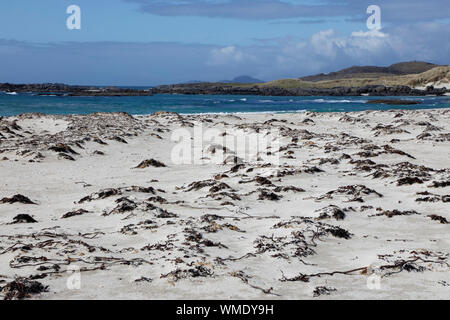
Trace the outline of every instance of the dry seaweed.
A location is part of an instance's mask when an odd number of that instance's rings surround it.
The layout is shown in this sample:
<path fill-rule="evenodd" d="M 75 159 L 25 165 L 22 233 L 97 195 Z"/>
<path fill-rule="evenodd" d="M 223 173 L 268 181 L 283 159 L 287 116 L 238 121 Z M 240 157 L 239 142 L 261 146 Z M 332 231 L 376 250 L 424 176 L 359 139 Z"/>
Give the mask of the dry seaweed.
<path fill-rule="evenodd" d="M 321 286 L 317 286 L 313 291 L 313 297 L 318 297 L 322 295 L 331 295 L 332 292 L 336 292 L 338 290 L 336 289 L 331 287 Z"/>
<path fill-rule="evenodd" d="M 159 168 L 164 167 L 166 167 L 167 166 L 163 163 L 159 161 L 154 159 L 149 159 L 151 160 L 145 160 L 143 161 L 137 166 L 134 168 L 142 169 L 150 167 L 150 166 Z"/>
<path fill-rule="evenodd" d="M 337 220 L 344 220 L 346 216 L 345 212 L 340 208 L 339 207 L 334 205 L 330 205 L 330 206 L 322 208 L 315 211 L 320 214 L 319 215 L 318 219 L 326 219 L 332 217 L 336 219 Z"/>
<path fill-rule="evenodd" d="M 37 223 L 37 222 L 34 218 L 27 214 L 19 214 L 13 218 L 13 220 L 12 224 L 29 223 Z"/>
<path fill-rule="evenodd" d="M 21 203 L 24 204 L 36 204 L 35 202 L 31 201 L 28 197 L 18 194 L 16 195 L 15 195 L 10 198 L 6 198 L 6 197 L 0 200 L 0 203 L 7 204 Z"/>
<path fill-rule="evenodd" d="M 277 201 L 281 199 L 283 197 L 281 196 L 276 194 L 276 193 L 265 190 L 261 190 L 259 195 L 258 200 L 264 200 Z"/>
<path fill-rule="evenodd" d="M 429 218 L 434 221 L 438 221 L 442 224 L 449 224 L 449 223 L 445 217 L 444 219 L 444 217 L 433 214 L 434 215 L 428 215 Z"/>
<path fill-rule="evenodd" d="M 429 187 L 436 188 L 443 188 L 449 186 L 450 186 L 450 180 L 445 180 L 447 181 L 433 181 L 431 185 L 429 185 Z"/>
<path fill-rule="evenodd" d="M 407 185 L 418 184 L 423 184 L 423 180 L 420 179 L 416 177 L 406 177 L 399 179 L 397 182 L 397 186 Z"/>
<path fill-rule="evenodd" d="M 54 146 L 50 147 L 49 150 L 59 153 L 69 154 L 78 155 L 80 154 L 78 153 L 72 149 L 69 145 L 61 143 L 59 143 Z"/>
<path fill-rule="evenodd" d="M 372 216 L 385 216 L 389 218 L 391 218 L 397 216 L 406 216 L 415 215 L 419 215 L 419 213 L 413 210 L 406 211 L 402 211 L 395 209 L 391 211 L 390 210 L 382 211 L 382 212 Z"/>
<path fill-rule="evenodd" d="M 48 291 L 48 286 L 44 286 L 42 283 L 28 279 L 24 278 L 18 278 L 13 281 L 9 283 L 2 287 L 2 292 L 5 296 L 4 297 L 5 300 L 12 300 L 16 299 L 20 300 Z"/>
<path fill-rule="evenodd" d="M 90 212 L 88 211 L 83 209 L 79 209 L 79 210 L 69 212 L 63 215 L 61 218 L 64 219 L 76 216 L 82 215 Z"/>
<path fill-rule="evenodd" d="M 181 279 L 192 278 L 206 277 L 210 277 L 214 274 L 212 270 L 211 269 L 201 265 L 198 265 L 193 268 L 187 269 L 177 269 L 166 274 L 161 274 L 160 278 L 167 278 L 175 282 Z"/>

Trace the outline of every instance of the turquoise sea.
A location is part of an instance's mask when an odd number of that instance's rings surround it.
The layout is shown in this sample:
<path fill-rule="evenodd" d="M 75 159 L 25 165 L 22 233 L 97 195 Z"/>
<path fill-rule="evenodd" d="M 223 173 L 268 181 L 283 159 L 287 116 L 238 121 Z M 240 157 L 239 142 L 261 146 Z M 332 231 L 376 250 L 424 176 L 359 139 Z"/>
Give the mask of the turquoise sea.
<path fill-rule="evenodd" d="M 32 112 L 38 112 L 48 114 L 86 114 L 96 112 L 111 112 L 122 111 L 136 115 L 149 114 L 158 111 L 171 111 L 183 114 L 216 113 L 232 113 L 271 112 L 278 113 L 311 111 L 322 112 L 340 112 L 370 110 L 407 109 L 450 108 L 450 97 L 425 96 L 421 97 L 331 97 L 327 96 L 307 97 L 261 96 L 205 95 L 157 95 L 146 97 L 91 97 L 41 96 L 29 93 L 23 94 L 15 94 L 0 92 L 0 116 L 9 116 Z M 366 104 L 367 100 L 388 99 L 417 100 L 422 103 L 417 105 L 396 106 L 377 104 Z"/>

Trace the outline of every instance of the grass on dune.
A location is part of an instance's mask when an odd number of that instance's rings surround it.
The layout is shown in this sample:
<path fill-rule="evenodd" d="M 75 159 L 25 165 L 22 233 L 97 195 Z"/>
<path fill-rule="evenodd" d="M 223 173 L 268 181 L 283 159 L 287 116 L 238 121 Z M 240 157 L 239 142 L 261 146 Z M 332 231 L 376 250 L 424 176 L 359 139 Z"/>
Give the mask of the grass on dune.
<path fill-rule="evenodd" d="M 261 87 L 275 87 L 288 89 L 303 88 L 323 88 L 348 87 L 360 87 L 368 85 L 402 86 L 408 86 L 412 87 L 425 85 L 432 82 L 449 83 L 449 89 L 450 87 L 450 66 L 440 66 L 442 67 L 437 67 L 423 73 L 417 74 L 398 76 L 386 76 L 377 78 L 369 77 L 363 77 L 366 75 L 359 75 L 355 78 L 351 78 L 323 81 L 315 82 L 305 81 L 298 79 L 283 79 L 271 81 L 260 84 L 227 84 L 232 86 L 247 87 L 252 87 L 256 86 Z"/>

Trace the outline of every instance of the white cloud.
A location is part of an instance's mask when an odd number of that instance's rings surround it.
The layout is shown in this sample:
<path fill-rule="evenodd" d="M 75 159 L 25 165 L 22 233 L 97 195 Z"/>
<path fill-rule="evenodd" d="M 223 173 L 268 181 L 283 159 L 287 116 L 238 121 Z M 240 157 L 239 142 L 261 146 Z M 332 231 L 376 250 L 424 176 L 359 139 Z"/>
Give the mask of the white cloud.
<path fill-rule="evenodd" d="M 368 31 L 360 31 L 352 32 L 351 36 L 354 37 L 361 37 L 378 38 L 384 38 L 388 36 L 388 35 L 378 30 L 370 30 Z"/>
<path fill-rule="evenodd" d="M 280 70 L 294 70 L 299 74 L 321 71 L 325 69 L 335 69 L 346 66 L 358 64 L 379 64 L 379 57 L 387 58 L 391 57 L 395 53 L 391 44 L 392 39 L 386 34 L 379 31 L 361 32 L 355 32 L 348 36 L 341 36 L 331 29 L 315 33 L 309 40 L 297 41 L 292 41 L 285 44 L 274 60 L 276 61 Z"/>
<path fill-rule="evenodd" d="M 378 30 L 353 32 L 349 35 L 340 35 L 333 28 L 315 33 L 307 40 L 288 40 L 272 46 L 254 47 L 241 47 L 239 51 L 239 57 L 248 56 L 256 56 L 258 61 L 248 61 L 258 73 L 252 73 L 262 78 L 295 77 L 312 73 L 327 72 L 354 65 L 387 65 L 404 60 L 411 60 L 416 59 L 417 55 L 414 48 L 414 43 L 405 42 L 403 33 L 393 35 Z M 236 59 L 229 58 L 238 52 L 229 48 L 225 50 L 214 50 L 216 59 L 221 61 L 223 65 L 232 66 Z"/>
<path fill-rule="evenodd" d="M 246 60 L 252 60 L 255 58 L 251 55 L 245 53 L 234 46 L 228 46 L 221 48 L 215 48 L 211 50 L 210 56 L 206 63 L 208 65 L 212 66 L 216 66 L 223 65 L 231 63 L 240 63 Z"/>
<path fill-rule="evenodd" d="M 310 41 L 311 47 L 315 53 L 319 55 L 333 60 L 336 56 L 337 47 L 340 45 L 336 41 L 335 34 L 334 30 L 330 29 L 329 30 L 321 31 L 317 33 L 312 36 Z"/>
<path fill-rule="evenodd" d="M 324 30 L 314 34 L 308 39 L 296 40 L 292 38 L 283 38 L 282 41 L 259 42 L 263 45 L 218 48 L 212 49 L 207 65 L 223 72 L 233 72 L 237 74 L 249 74 L 262 79 L 271 79 L 293 77 L 324 72 L 334 71 L 354 65 L 370 65 L 385 66 L 402 61 L 421 60 L 437 63 L 448 63 L 447 58 L 450 53 L 450 44 L 442 41 L 450 34 L 450 24 L 419 24 L 407 27 L 403 26 L 389 29 L 365 31 L 356 31 L 344 36 L 332 29 Z M 419 34 L 420 40 L 416 39 Z"/>
<path fill-rule="evenodd" d="M 34 43 L 0 40 L 0 50 L 4 64 L 0 78 L 0 82 L 68 82 L 74 84 L 114 84 L 143 85 L 179 82 L 193 80 L 201 80 L 214 81 L 232 78 L 243 74 L 266 80 L 293 77 L 333 71 L 355 65 L 373 65 L 384 66 L 401 61 L 422 60 L 440 64 L 449 64 L 450 50 L 450 24 L 440 23 L 419 23 L 369 32 L 359 31 L 343 35 L 331 29 L 318 32 L 308 39 L 282 38 L 278 41 L 262 42 L 258 45 L 242 46 L 223 46 L 161 42 L 155 43 L 90 42 L 86 43 Z"/>

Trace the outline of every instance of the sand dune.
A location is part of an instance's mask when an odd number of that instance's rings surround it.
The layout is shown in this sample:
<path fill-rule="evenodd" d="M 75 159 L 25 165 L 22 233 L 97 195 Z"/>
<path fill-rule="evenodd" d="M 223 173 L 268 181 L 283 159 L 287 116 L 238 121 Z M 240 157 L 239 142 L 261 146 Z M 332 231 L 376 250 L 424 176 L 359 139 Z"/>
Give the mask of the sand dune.
<path fill-rule="evenodd" d="M 403 110 L 344 113 L 317 113 L 184 116 L 172 113 L 133 117 L 124 113 L 63 116 L 26 115 L 0 119 L 0 275 L 1 297 L 8 298 L 50 299 L 331 299 L 432 299 L 449 297 L 450 199 L 450 110 Z M 266 138 L 267 144 L 240 144 L 233 137 L 250 137 Z M 190 146 L 189 155 L 180 156 L 184 148 L 182 142 Z M 198 141 L 199 129 L 204 137 Z"/>

